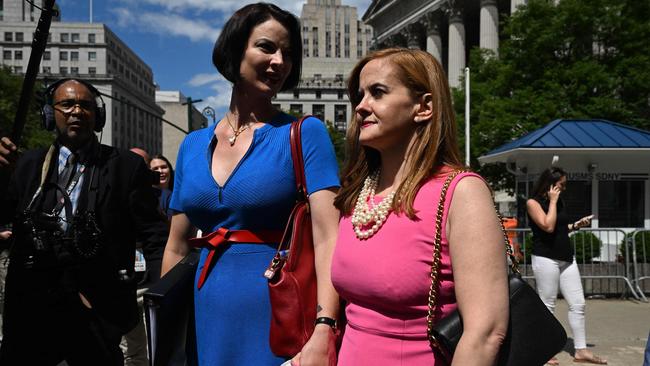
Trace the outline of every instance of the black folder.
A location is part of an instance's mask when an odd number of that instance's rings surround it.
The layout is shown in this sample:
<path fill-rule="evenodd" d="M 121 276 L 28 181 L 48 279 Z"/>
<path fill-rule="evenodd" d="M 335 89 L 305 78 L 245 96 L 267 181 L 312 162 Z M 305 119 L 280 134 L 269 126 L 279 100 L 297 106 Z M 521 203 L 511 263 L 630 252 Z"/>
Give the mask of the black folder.
<path fill-rule="evenodd" d="M 151 366 L 188 365 L 196 364 L 196 349 L 194 319 L 193 292 L 194 280 L 200 253 L 193 251 L 183 259 L 158 281 L 144 293 L 145 316 L 147 325 L 149 360 Z"/>

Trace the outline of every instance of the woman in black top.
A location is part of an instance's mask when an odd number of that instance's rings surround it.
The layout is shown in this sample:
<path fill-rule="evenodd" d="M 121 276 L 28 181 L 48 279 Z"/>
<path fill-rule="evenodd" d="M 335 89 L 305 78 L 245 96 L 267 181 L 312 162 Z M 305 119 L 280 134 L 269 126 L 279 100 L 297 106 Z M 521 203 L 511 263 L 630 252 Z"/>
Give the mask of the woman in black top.
<path fill-rule="evenodd" d="M 573 334 L 575 347 L 574 362 L 598 364 L 607 364 L 606 360 L 594 355 L 586 346 L 584 311 L 585 307 L 585 300 L 579 271 L 574 256 L 574 252 L 568 236 L 569 232 L 590 225 L 592 216 L 585 217 L 575 222 L 571 223 L 560 198 L 561 192 L 565 190 L 567 181 L 567 173 L 560 168 L 545 169 L 542 173 L 533 190 L 533 194 L 527 202 L 527 209 L 529 220 L 533 235 L 533 250 L 531 261 L 539 295 L 552 313 L 555 307 L 558 289 L 561 291 L 569 306 L 568 320 Z M 559 365 L 558 361 L 555 357 L 547 362 L 551 365 Z"/>

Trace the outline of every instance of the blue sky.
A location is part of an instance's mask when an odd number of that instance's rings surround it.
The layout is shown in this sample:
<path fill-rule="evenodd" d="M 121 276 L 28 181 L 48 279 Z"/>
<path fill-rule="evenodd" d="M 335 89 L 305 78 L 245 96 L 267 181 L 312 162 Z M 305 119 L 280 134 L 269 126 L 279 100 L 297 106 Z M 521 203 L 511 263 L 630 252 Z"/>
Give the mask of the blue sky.
<path fill-rule="evenodd" d="M 208 104 L 217 110 L 218 116 L 225 111 L 230 97 L 230 84 L 219 75 L 211 62 L 212 48 L 223 24 L 233 12 L 244 5 L 255 1 L 227 0 L 94 0 L 93 4 L 93 22 L 104 23 L 153 69 L 155 81 L 162 90 L 178 90 L 194 99 L 204 99 L 197 105 L 200 110 Z M 61 9 L 61 20 L 73 22 L 89 22 L 90 0 L 56 0 Z M 299 15 L 305 0 L 266 0 Z M 356 6 L 360 18 L 372 0 L 341 0 L 344 5 Z"/>

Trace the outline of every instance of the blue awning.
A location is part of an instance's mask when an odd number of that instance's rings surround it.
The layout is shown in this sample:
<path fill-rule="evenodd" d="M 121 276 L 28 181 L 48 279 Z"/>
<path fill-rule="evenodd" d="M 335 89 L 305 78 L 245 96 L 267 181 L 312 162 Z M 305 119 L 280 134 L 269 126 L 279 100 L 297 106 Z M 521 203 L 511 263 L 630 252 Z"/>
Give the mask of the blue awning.
<path fill-rule="evenodd" d="M 650 132 L 614 122 L 598 119 L 583 120 L 567 119 L 558 119 L 537 130 L 527 134 L 522 137 L 507 143 L 477 158 L 481 164 L 501 162 L 506 162 L 517 152 L 529 151 L 545 152 L 567 150 L 580 150 L 584 151 L 591 150 L 650 150 Z"/>

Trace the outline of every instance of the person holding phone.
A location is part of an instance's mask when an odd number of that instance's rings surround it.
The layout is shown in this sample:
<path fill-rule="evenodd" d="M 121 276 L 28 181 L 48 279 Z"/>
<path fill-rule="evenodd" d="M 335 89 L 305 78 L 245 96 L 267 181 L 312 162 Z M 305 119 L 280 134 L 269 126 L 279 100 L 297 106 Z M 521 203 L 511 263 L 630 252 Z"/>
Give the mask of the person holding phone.
<path fill-rule="evenodd" d="M 572 223 L 559 196 L 566 189 L 567 175 L 565 171 L 557 166 L 543 171 L 533 189 L 533 194 L 527 202 L 527 210 L 529 221 L 533 236 L 533 247 L 531 262 L 539 295 L 550 311 L 554 310 L 559 289 L 569 305 L 568 319 L 573 334 L 575 347 L 574 363 L 608 364 L 606 360 L 593 354 L 586 346 L 585 323 L 585 300 L 579 270 L 574 255 L 574 251 L 569 239 L 569 233 L 591 224 L 592 214 Z M 552 365 L 559 365 L 558 361 L 554 356 L 547 364 Z"/>

